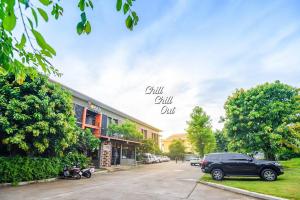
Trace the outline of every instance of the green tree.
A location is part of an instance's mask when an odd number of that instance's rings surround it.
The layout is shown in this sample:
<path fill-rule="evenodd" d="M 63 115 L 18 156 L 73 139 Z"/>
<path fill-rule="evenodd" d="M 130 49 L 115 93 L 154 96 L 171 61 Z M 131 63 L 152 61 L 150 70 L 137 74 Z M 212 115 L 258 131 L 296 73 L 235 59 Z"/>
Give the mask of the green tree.
<path fill-rule="evenodd" d="M 263 151 L 267 159 L 275 160 L 276 153 L 277 154 L 288 149 L 299 149 L 299 134 L 290 130 L 291 125 L 299 121 L 299 115 L 294 113 L 299 105 L 295 98 L 297 94 L 296 88 L 290 86 L 277 81 L 275 82 L 262 84 L 248 90 L 240 89 L 235 92 L 230 96 L 225 104 L 226 117 L 225 120 L 225 128 L 230 140 L 229 146 L 234 150 L 250 152 L 253 151 Z"/>
<path fill-rule="evenodd" d="M 62 1 L 42 0 L 33 1 L 27 0 L 0 0 L 0 74 L 13 73 L 18 82 L 22 83 L 28 74 L 32 79 L 37 76 L 36 70 L 47 75 L 50 74 L 60 75 L 56 68 L 48 61 L 56 55 L 56 52 L 45 39 L 41 33 L 37 30 L 42 21 L 47 23 L 50 17 L 57 19 L 63 15 L 64 9 L 62 6 Z M 74 2 L 78 7 L 80 14 L 80 20 L 77 24 L 76 28 L 78 35 L 91 33 L 91 24 L 87 17 L 87 8 L 93 9 L 94 5 L 92 0 L 78 0 Z M 125 23 L 127 28 L 130 30 L 137 24 L 139 19 L 135 11 L 132 10 L 134 0 L 116 0 L 116 10 L 124 13 L 126 17 Z M 20 34 L 20 38 L 14 31 L 17 24 L 23 25 L 23 33 Z"/>
<path fill-rule="evenodd" d="M 225 131 L 224 130 L 220 131 L 222 130 L 216 130 L 214 133 L 216 140 L 216 151 L 221 152 L 227 152 L 228 150 L 228 146 L 229 140 L 227 135 Z"/>
<path fill-rule="evenodd" d="M 39 76 L 33 80 L 27 77 L 24 84 L 20 85 L 16 82 L 13 75 L 7 75 L 5 76 L 0 76 L 0 145 L 1 153 L 7 152 L 11 154 L 32 155 L 30 156 L 42 155 L 53 156 L 62 154 L 65 149 L 77 141 L 77 135 L 75 129 L 75 121 L 73 108 L 72 97 L 69 93 L 62 89 L 60 85 L 48 81 L 47 77 Z"/>
<path fill-rule="evenodd" d="M 78 128 L 77 126 L 76 131 L 78 135 L 78 139 L 77 142 L 70 147 L 70 150 L 75 152 L 77 151 L 86 155 L 89 153 L 87 152 L 94 152 L 94 151 L 99 149 L 100 141 L 101 140 L 94 136 L 90 129 L 81 129 L 79 126 Z"/>
<path fill-rule="evenodd" d="M 145 153 L 160 154 L 158 155 L 162 154 L 162 153 L 157 143 L 152 139 L 144 139 L 143 141 L 142 139 L 142 144 L 139 149 L 139 150 L 141 153 Z"/>
<path fill-rule="evenodd" d="M 140 131 L 139 132 L 135 123 L 129 120 L 125 120 L 122 124 L 109 124 L 108 128 L 108 132 L 110 135 L 114 135 L 114 134 L 125 139 L 143 140 L 143 135 Z"/>
<path fill-rule="evenodd" d="M 214 151 L 216 144 L 215 137 L 212 130 L 211 121 L 209 116 L 205 113 L 201 107 L 197 106 L 193 109 L 192 115 L 191 113 L 190 117 L 190 121 L 187 122 L 188 127 L 187 130 L 186 129 L 188 138 L 196 151 L 197 151 L 203 158 L 204 154 Z"/>
<path fill-rule="evenodd" d="M 183 159 L 184 157 L 185 152 L 185 148 L 184 144 L 182 140 L 173 140 L 169 147 L 169 156 L 173 159 L 177 158 L 179 159 Z"/>

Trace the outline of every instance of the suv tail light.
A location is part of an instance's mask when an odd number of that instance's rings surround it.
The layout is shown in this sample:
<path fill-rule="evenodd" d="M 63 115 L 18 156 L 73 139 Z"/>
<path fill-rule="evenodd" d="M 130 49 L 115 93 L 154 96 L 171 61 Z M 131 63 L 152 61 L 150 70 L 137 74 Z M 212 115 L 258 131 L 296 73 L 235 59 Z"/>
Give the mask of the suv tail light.
<path fill-rule="evenodd" d="M 203 160 L 202 162 L 202 166 L 204 166 L 209 162 L 207 160 Z"/>

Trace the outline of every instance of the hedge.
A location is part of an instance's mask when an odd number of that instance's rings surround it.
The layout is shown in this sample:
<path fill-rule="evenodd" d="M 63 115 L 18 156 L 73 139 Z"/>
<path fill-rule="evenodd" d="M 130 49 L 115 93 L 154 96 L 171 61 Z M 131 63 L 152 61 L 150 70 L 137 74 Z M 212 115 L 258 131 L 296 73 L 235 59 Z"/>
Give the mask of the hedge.
<path fill-rule="evenodd" d="M 44 179 L 56 177 L 60 175 L 65 165 L 70 166 L 74 163 L 80 164 L 80 166 L 85 167 L 90 163 L 90 159 L 83 155 L 75 153 L 71 153 L 61 158 L 54 157 L 54 158 L 29 157 L 22 157 L 18 156 L 14 157 L 0 157 L 0 183 L 11 183 L 16 184 L 22 181 L 28 181 Z"/>

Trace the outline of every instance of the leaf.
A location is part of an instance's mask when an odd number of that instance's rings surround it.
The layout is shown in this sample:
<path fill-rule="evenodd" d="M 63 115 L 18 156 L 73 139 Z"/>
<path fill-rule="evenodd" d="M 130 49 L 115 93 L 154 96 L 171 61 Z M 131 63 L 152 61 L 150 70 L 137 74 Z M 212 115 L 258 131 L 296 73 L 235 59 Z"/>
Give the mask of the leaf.
<path fill-rule="evenodd" d="M 132 13 L 134 24 L 134 25 L 138 25 L 137 24 L 139 20 L 139 18 L 134 10 L 133 12 L 132 12 Z"/>
<path fill-rule="evenodd" d="M 86 17 L 86 13 L 84 12 L 82 12 L 81 15 L 81 19 L 83 23 L 85 23 L 87 19 Z"/>
<path fill-rule="evenodd" d="M 122 0 L 117 0 L 116 8 L 118 12 L 119 11 L 120 11 L 122 7 Z"/>
<path fill-rule="evenodd" d="M 125 24 L 126 22 L 126 27 L 131 30 L 133 29 L 133 21 L 131 16 L 129 15 L 127 18 Z"/>
<path fill-rule="evenodd" d="M 125 14 L 128 12 L 129 8 L 129 4 L 125 3 L 123 6 L 124 15 Z"/>
<path fill-rule="evenodd" d="M 82 12 L 83 10 L 84 12 L 85 6 L 85 0 L 79 0 L 78 6 Z"/>
<path fill-rule="evenodd" d="M 93 9 L 94 8 L 93 4 L 91 0 L 88 1 L 91 8 Z"/>
<path fill-rule="evenodd" d="M 87 21 L 85 27 L 85 31 L 88 35 L 91 31 L 91 26 L 89 22 L 90 21 Z"/>
<path fill-rule="evenodd" d="M 78 23 L 76 29 L 77 27 L 77 32 L 80 36 L 81 35 L 84 29 L 84 24 L 81 22 Z"/>
<path fill-rule="evenodd" d="M 26 38 L 24 34 L 23 32 L 20 43 L 15 46 L 20 50 L 24 48 L 26 42 Z"/>
<path fill-rule="evenodd" d="M 30 25 L 31 29 L 33 29 L 33 23 L 30 18 L 27 17 L 27 19 Z"/>
<path fill-rule="evenodd" d="M 16 15 L 15 17 L 14 13 L 11 14 L 7 16 L 5 16 L 5 18 L 3 20 L 3 28 L 8 31 L 12 31 L 14 28 L 16 24 Z"/>
<path fill-rule="evenodd" d="M 127 0 L 127 2 L 131 7 L 132 5 L 132 0 Z"/>
<path fill-rule="evenodd" d="M 32 10 L 31 8 L 32 14 L 34 18 L 36 25 L 37 27 L 38 25 L 38 20 L 36 11 L 32 8 Z"/>
<path fill-rule="evenodd" d="M 38 45 L 43 49 L 46 49 L 47 50 L 54 55 L 56 55 L 56 53 L 54 49 L 47 43 L 41 34 L 33 29 L 32 28 L 32 32 L 36 40 Z"/>
<path fill-rule="evenodd" d="M 39 13 L 43 18 L 47 23 L 48 21 L 48 15 L 43 9 L 39 8 L 37 8 Z"/>
<path fill-rule="evenodd" d="M 51 4 L 53 2 L 49 0 L 39 0 L 43 5 L 47 6 Z"/>

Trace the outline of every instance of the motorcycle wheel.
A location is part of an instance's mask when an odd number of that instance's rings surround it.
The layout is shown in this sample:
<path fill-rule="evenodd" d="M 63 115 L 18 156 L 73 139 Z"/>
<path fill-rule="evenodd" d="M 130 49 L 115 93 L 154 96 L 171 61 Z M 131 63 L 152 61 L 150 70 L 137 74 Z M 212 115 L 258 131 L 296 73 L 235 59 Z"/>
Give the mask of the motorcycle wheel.
<path fill-rule="evenodd" d="M 90 178 L 91 176 L 91 172 L 89 171 L 85 172 L 84 171 L 83 176 L 85 176 L 86 178 Z"/>
<path fill-rule="evenodd" d="M 75 177 L 75 179 L 79 179 L 77 180 L 81 179 L 81 175 L 80 174 L 76 174 Z"/>

